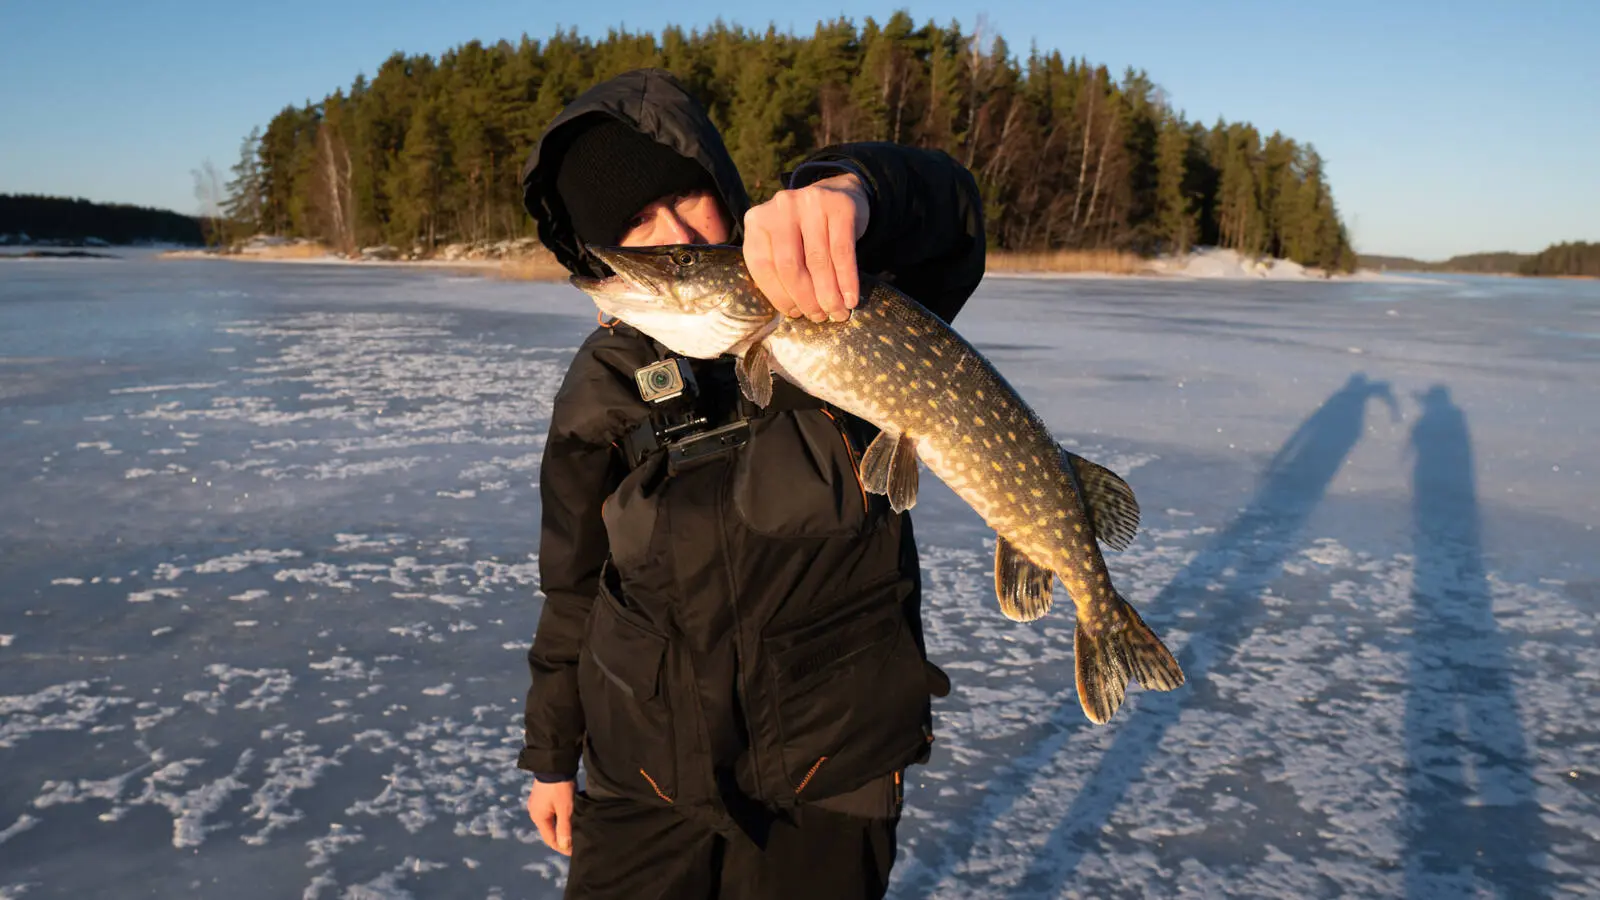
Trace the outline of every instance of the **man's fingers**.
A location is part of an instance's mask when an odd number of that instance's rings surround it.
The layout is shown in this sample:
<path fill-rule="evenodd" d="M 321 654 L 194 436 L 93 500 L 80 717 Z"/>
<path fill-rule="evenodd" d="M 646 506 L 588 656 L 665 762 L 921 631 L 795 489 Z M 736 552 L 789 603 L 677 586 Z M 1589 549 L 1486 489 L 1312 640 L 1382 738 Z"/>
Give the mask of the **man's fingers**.
<path fill-rule="evenodd" d="M 807 267 L 800 224 L 791 207 L 790 214 L 781 217 L 773 224 L 771 234 L 771 251 L 777 278 L 781 281 L 784 290 L 801 313 L 814 321 L 824 321 L 828 315 L 818 304 L 815 289 Z"/>
<path fill-rule="evenodd" d="M 564 811 L 558 810 L 556 821 L 556 840 L 555 849 L 562 854 L 570 856 L 572 848 L 572 808 L 569 803 Z"/>
<path fill-rule="evenodd" d="M 845 309 L 855 309 L 859 302 L 859 277 L 854 236 L 840 223 L 834 223 L 829 232 L 830 244 L 829 258 L 834 269 L 837 287 Z"/>
<path fill-rule="evenodd" d="M 764 226 L 747 221 L 744 249 L 746 264 L 757 287 L 777 311 L 789 316 L 795 316 L 799 313 L 778 276 L 773 261 L 772 240 Z"/>
<path fill-rule="evenodd" d="M 555 815 L 552 810 L 542 805 L 536 805 L 535 794 L 531 793 L 527 804 L 530 818 L 537 829 L 543 842 L 552 849 L 556 849 Z"/>
<path fill-rule="evenodd" d="M 807 210 L 800 223 L 804 242 L 804 253 L 807 271 L 819 309 L 828 318 L 840 322 L 848 317 L 847 307 L 837 281 L 836 268 L 829 239 L 830 220 L 822 209 L 813 208 Z"/>

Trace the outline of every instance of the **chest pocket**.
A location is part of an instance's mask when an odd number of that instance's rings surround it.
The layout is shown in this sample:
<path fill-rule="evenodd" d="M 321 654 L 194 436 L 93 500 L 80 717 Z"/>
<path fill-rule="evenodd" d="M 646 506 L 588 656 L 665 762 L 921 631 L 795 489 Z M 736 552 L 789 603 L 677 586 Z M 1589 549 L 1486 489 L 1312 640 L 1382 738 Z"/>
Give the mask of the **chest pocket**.
<path fill-rule="evenodd" d="M 752 421 L 750 441 L 738 455 L 733 478 L 734 510 L 746 527 L 765 536 L 799 538 L 856 535 L 870 529 L 881 517 L 879 499 L 868 496 L 859 477 L 860 448 L 843 423 L 822 409 L 803 409 L 762 416 Z"/>

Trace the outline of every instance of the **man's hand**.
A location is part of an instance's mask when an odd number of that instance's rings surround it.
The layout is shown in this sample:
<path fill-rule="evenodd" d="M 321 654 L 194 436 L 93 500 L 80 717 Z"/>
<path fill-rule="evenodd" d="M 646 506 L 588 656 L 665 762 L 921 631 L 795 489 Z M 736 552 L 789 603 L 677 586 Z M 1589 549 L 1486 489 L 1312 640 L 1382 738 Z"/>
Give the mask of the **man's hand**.
<path fill-rule="evenodd" d="M 575 781 L 553 782 L 535 781 L 531 787 L 527 802 L 527 810 L 543 841 L 551 848 L 564 855 L 570 856 L 572 847 L 571 836 L 572 830 L 571 821 L 574 805 Z"/>
<path fill-rule="evenodd" d="M 789 316 L 806 316 L 815 321 L 845 321 L 859 300 L 859 287 L 855 243 L 866 231 L 870 210 L 868 193 L 858 174 L 844 172 L 796 190 L 781 191 L 770 200 L 750 209 L 745 216 L 744 252 L 747 265 L 757 286 L 777 310 Z"/>

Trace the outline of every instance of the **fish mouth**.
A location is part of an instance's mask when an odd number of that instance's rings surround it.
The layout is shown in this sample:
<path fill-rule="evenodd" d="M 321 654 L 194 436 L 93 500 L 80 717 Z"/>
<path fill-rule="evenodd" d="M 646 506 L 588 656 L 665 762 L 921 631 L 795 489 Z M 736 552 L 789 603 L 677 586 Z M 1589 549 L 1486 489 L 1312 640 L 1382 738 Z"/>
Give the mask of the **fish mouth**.
<path fill-rule="evenodd" d="M 574 275 L 569 278 L 571 284 L 588 294 L 602 312 L 608 315 L 626 319 L 630 313 L 661 310 L 670 296 L 663 272 L 653 271 L 649 257 L 623 248 L 591 247 L 590 251 L 611 274 L 603 276 Z"/>

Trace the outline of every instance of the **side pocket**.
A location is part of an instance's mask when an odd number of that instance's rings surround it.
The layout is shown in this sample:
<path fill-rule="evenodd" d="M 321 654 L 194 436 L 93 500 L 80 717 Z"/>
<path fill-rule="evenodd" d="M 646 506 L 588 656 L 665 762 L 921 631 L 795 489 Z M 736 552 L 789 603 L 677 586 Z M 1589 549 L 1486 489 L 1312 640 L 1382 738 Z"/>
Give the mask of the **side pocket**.
<path fill-rule="evenodd" d="M 671 712 L 661 681 L 668 640 L 625 610 L 602 581 L 579 664 L 579 691 L 586 721 L 586 768 L 611 790 L 628 795 L 654 795 L 669 803 L 675 795 L 675 772 Z"/>
<path fill-rule="evenodd" d="M 825 797 L 848 790 L 909 763 L 926 743 L 923 726 L 930 701 L 923 661 L 898 600 L 898 589 L 890 587 L 865 611 L 845 621 L 834 621 L 807 628 L 804 633 L 772 637 L 765 641 L 769 682 L 777 720 L 783 768 L 791 791 L 806 798 Z"/>

